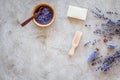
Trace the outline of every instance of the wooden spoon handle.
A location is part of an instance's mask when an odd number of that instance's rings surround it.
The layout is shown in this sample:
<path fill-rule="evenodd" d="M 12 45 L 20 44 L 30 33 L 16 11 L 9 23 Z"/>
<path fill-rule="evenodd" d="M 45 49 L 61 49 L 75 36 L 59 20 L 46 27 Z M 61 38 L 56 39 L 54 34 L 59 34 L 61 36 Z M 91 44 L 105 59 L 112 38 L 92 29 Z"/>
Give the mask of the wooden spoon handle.
<path fill-rule="evenodd" d="M 31 21 L 34 17 L 33 15 L 32 17 L 31 17 L 24 21 L 21 25 L 23 27 Z"/>
<path fill-rule="evenodd" d="M 74 55 L 75 49 L 73 46 L 70 50 L 68 55 L 71 57 Z"/>
<path fill-rule="evenodd" d="M 42 9 L 44 8 L 42 7 L 40 7 L 39 11 L 36 13 L 31 17 L 24 21 L 21 25 L 23 27 L 27 24 L 34 18 L 40 14 Z"/>

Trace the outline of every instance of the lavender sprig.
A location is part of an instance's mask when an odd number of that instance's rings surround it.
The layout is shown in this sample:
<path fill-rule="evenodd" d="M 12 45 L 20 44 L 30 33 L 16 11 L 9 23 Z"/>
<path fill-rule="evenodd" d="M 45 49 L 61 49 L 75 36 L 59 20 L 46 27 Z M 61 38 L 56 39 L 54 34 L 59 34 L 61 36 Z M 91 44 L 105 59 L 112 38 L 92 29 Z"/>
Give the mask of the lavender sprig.
<path fill-rule="evenodd" d="M 95 8 L 100 14 L 102 11 L 96 7 Z"/>
<path fill-rule="evenodd" d="M 111 70 L 112 67 L 118 62 L 120 62 L 120 50 L 118 51 L 116 51 L 115 54 L 112 55 L 107 57 L 108 58 L 105 58 L 101 65 L 96 69 L 104 72 L 106 72 L 110 70 Z"/>
<path fill-rule="evenodd" d="M 94 31 L 93 32 L 94 34 L 107 35 L 111 35 L 120 34 L 120 27 L 110 27 L 102 29 L 97 29 Z"/>
<path fill-rule="evenodd" d="M 112 14 L 118 15 L 118 13 L 117 12 L 107 11 L 106 13 L 111 15 Z"/>
<path fill-rule="evenodd" d="M 92 13 L 95 15 L 95 17 L 106 20 L 109 18 L 105 16 L 102 12 L 102 11 L 96 7 L 95 7 L 96 11 L 92 11 Z M 96 12 L 97 11 L 97 12 Z"/>
<path fill-rule="evenodd" d="M 120 20 L 117 20 L 117 22 L 111 21 L 113 20 L 109 20 L 105 23 L 101 24 L 101 26 L 120 26 Z"/>

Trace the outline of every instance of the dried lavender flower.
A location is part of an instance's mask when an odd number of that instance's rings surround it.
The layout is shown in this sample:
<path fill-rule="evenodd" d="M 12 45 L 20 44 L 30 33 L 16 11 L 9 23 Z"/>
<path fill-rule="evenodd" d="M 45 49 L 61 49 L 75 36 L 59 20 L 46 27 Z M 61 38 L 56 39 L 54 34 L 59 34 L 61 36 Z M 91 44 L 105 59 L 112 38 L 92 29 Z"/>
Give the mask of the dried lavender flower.
<path fill-rule="evenodd" d="M 92 42 L 90 41 L 88 42 L 87 42 L 83 45 L 86 46 Z"/>
<path fill-rule="evenodd" d="M 96 7 L 95 6 L 96 11 L 92 11 L 92 13 L 96 16 L 94 17 L 98 17 L 98 18 L 107 20 L 109 18 L 107 17 L 103 14 L 101 10 Z"/>
<path fill-rule="evenodd" d="M 110 56 L 106 58 L 105 58 L 103 62 L 102 61 L 102 65 L 98 67 L 98 70 L 100 70 L 104 72 L 109 71 L 107 70 L 111 70 L 109 69 L 114 65 L 114 61 L 115 61 L 114 57 Z"/>
<path fill-rule="evenodd" d="M 110 42 L 112 39 L 112 37 L 108 36 L 110 37 L 107 37 Z"/>
<path fill-rule="evenodd" d="M 116 26 L 112 27 L 106 27 L 105 29 L 105 27 L 102 29 L 97 29 L 94 31 L 92 32 L 95 34 L 100 34 L 107 35 L 111 35 L 120 34 L 120 27 L 116 27 L 118 26 L 114 27 Z"/>
<path fill-rule="evenodd" d="M 118 15 L 117 11 L 116 13 L 115 11 L 115 15 Z"/>
<path fill-rule="evenodd" d="M 120 20 L 117 20 L 117 22 L 113 21 L 109 19 L 108 21 L 107 19 L 107 22 L 100 25 L 103 26 L 120 26 Z"/>
<path fill-rule="evenodd" d="M 100 14 L 101 12 L 101 10 L 96 7 L 95 8 Z"/>
<path fill-rule="evenodd" d="M 116 12 L 107 11 L 106 13 L 111 15 L 112 14 L 118 15 L 118 13 Z"/>
<path fill-rule="evenodd" d="M 101 19 L 104 19 L 106 21 L 100 25 L 104 27 L 101 27 L 106 29 L 98 29 L 93 32 L 93 33 L 98 34 L 109 35 L 107 34 L 111 35 L 120 34 L 120 20 L 114 21 L 106 17 L 106 15 L 104 14 L 103 13 L 99 8 L 95 7 L 95 10 L 91 12 L 95 15 L 95 16 Z M 109 11 L 105 13 L 109 14 L 114 14 L 118 15 L 118 13 L 116 12 Z"/>
<path fill-rule="evenodd" d="M 116 26 L 120 26 L 120 20 L 117 20 L 116 24 L 115 22 Z"/>
<path fill-rule="evenodd" d="M 109 20 L 105 23 L 101 24 L 101 26 L 115 26 L 115 22 L 114 22 L 110 20 Z"/>
<path fill-rule="evenodd" d="M 102 63 L 98 68 L 97 66 L 97 70 L 99 70 L 105 72 L 109 71 L 116 63 L 116 62 L 120 62 L 120 50 L 118 51 L 116 51 L 115 54 L 112 55 L 105 58 Z"/>

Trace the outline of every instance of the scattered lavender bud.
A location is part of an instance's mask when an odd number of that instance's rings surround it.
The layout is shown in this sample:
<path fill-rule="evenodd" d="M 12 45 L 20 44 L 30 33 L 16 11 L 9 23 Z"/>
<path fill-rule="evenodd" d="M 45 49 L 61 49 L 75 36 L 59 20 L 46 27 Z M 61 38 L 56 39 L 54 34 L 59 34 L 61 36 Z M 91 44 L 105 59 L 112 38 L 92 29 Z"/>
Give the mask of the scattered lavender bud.
<path fill-rule="evenodd" d="M 96 24 L 95 26 L 97 27 L 99 25 Z"/>
<path fill-rule="evenodd" d="M 97 62 L 98 64 L 102 63 L 102 60 L 100 60 Z"/>
<path fill-rule="evenodd" d="M 87 46 L 89 44 L 85 43 L 84 46 Z"/>
<path fill-rule="evenodd" d="M 95 42 L 93 42 L 92 45 L 95 45 Z"/>
<path fill-rule="evenodd" d="M 95 45 L 96 43 L 101 41 L 101 39 L 94 39 L 93 41 L 89 41 L 84 44 L 84 47 L 90 44 L 91 45 Z"/>
<path fill-rule="evenodd" d="M 119 34 L 120 32 L 120 30 L 116 28 L 115 31 L 116 34 Z"/>
<path fill-rule="evenodd" d="M 105 34 L 106 33 L 104 29 L 102 32 L 102 34 Z"/>
<path fill-rule="evenodd" d="M 115 60 L 120 59 L 120 49 L 119 51 L 115 51 L 117 52 L 112 56 L 115 58 L 117 59 Z"/>
<path fill-rule="evenodd" d="M 105 13 L 112 15 L 111 14 L 119 15 L 118 14 L 117 12 L 113 12 L 109 11 Z"/>
<path fill-rule="evenodd" d="M 85 24 L 85 27 L 87 27 L 87 24 Z"/>
<path fill-rule="evenodd" d="M 89 55 L 88 60 L 88 62 L 92 62 L 95 58 L 97 54 L 97 51 L 95 50 Z"/>
<path fill-rule="evenodd" d="M 106 24 L 101 24 L 101 26 L 106 26 Z"/>
<path fill-rule="evenodd" d="M 100 29 L 96 29 L 98 30 L 94 31 L 94 33 L 99 34 L 101 34 L 101 30 Z"/>
<path fill-rule="evenodd" d="M 101 26 L 115 26 L 115 22 L 114 22 L 109 19 L 106 23 L 101 24 Z"/>
<path fill-rule="evenodd" d="M 107 43 L 107 47 L 111 49 L 114 49 L 116 46 L 117 45 L 113 43 L 109 43 L 108 45 Z"/>
<path fill-rule="evenodd" d="M 104 20 L 108 19 L 108 18 L 104 16 L 105 15 L 99 12 L 100 13 L 98 13 L 94 11 L 91 12 L 95 15 L 95 17 L 102 19 L 106 19 Z"/>
<path fill-rule="evenodd" d="M 97 42 L 100 42 L 101 40 L 102 39 L 98 39 Z"/>
<path fill-rule="evenodd" d="M 100 14 L 101 12 L 101 10 L 96 7 L 95 8 Z"/>
<path fill-rule="evenodd" d="M 89 27 L 91 26 L 90 24 Z"/>
<path fill-rule="evenodd" d="M 107 37 L 110 42 L 112 39 L 112 37 Z"/>
<path fill-rule="evenodd" d="M 113 12 L 109 11 L 105 13 L 109 14 L 113 14 Z"/>
<path fill-rule="evenodd" d="M 94 40 L 95 44 L 97 42 L 95 38 Z"/>
<path fill-rule="evenodd" d="M 95 14 L 95 17 L 101 18 L 99 14 L 94 11 L 91 12 Z"/>
<path fill-rule="evenodd" d="M 99 34 L 108 35 L 106 34 L 111 35 L 120 34 L 120 27 L 115 26 L 117 27 L 114 26 L 112 27 L 107 27 L 103 29 L 97 29 L 94 31 L 93 32 L 93 33 L 98 34 Z"/>
<path fill-rule="evenodd" d="M 116 23 L 116 26 L 120 26 L 120 21 L 119 19 Z"/>
<path fill-rule="evenodd" d="M 83 45 L 86 46 L 90 43 L 92 42 L 90 41 L 88 42 L 87 42 Z"/>
<path fill-rule="evenodd" d="M 117 11 L 116 13 L 115 11 L 115 15 L 118 15 Z"/>
<path fill-rule="evenodd" d="M 101 24 L 101 26 L 120 26 L 120 20 L 117 20 L 117 22 L 113 21 L 109 19 L 106 23 Z"/>

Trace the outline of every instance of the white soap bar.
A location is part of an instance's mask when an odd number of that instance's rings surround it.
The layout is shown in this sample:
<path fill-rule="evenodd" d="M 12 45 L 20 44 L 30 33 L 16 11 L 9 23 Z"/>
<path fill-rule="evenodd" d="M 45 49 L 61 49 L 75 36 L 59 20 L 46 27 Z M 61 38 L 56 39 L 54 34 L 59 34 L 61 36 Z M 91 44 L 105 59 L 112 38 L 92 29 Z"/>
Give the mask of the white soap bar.
<path fill-rule="evenodd" d="M 68 11 L 67 16 L 70 17 L 79 19 L 84 20 L 86 20 L 87 14 L 88 9 L 87 11 L 87 9 L 73 6 L 70 5 Z"/>

